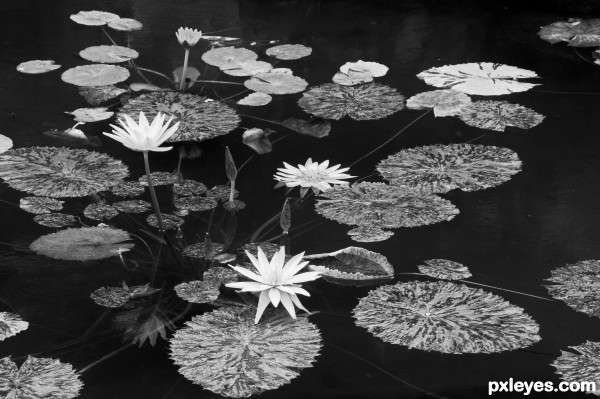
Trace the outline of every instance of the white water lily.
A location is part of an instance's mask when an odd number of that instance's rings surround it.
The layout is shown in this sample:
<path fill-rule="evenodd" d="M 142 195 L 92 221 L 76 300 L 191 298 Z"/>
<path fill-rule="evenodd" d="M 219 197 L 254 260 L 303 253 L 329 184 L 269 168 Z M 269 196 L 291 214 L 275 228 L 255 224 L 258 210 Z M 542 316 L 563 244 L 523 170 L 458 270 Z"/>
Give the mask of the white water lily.
<path fill-rule="evenodd" d="M 296 294 L 311 296 L 308 292 L 298 285 L 303 282 L 312 281 L 320 277 L 320 272 L 308 272 L 296 274 L 310 262 L 301 262 L 304 252 L 297 255 L 285 262 L 285 248 L 283 247 L 273 256 L 270 262 L 259 246 L 258 251 L 258 259 L 247 251 L 245 252 L 259 274 L 242 267 L 230 265 L 235 271 L 255 281 L 227 283 L 226 287 L 235 288 L 243 292 L 260 292 L 257 312 L 254 323 L 257 324 L 270 301 L 276 308 L 281 302 L 292 318 L 296 319 L 295 306 L 307 312 L 309 311 L 303 306 Z"/>
<path fill-rule="evenodd" d="M 187 28 L 180 27 L 176 33 L 176 36 L 180 44 L 185 48 L 190 48 L 195 46 L 202 36 L 202 32 L 195 29 Z"/>
<path fill-rule="evenodd" d="M 172 147 L 158 147 L 165 141 L 171 137 L 179 127 L 179 121 L 169 128 L 173 116 L 164 124 L 165 115 L 159 112 L 150 125 L 143 112 L 140 112 L 139 123 L 136 123 L 129 115 L 124 115 L 124 119 L 119 120 L 121 127 L 110 125 L 113 129 L 113 133 L 103 133 L 107 136 L 110 137 L 131 149 L 137 151 L 152 151 L 163 152 L 172 149 Z"/>
<path fill-rule="evenodd" d="M 329 159 L 321 163 L 313 162 L 310 157 L 304 165 L 299 164 L 297 168 L 290 165 L 284 162 L 285 168 L 278 168 L 278 172 L 273 177 L 280 182 L 276 187 L 280 187 L 283 185 L 292 188 L 300 185 L 301 198 L 305 196 L 310 187 L 316 195 L 323 191 L 327 191 L 335 185 L 345 185 L 350 183 L 343 180 L 355 177 L 344 173 L 350 168 L 340 168 L 340 164 L 329 167 Z"/>

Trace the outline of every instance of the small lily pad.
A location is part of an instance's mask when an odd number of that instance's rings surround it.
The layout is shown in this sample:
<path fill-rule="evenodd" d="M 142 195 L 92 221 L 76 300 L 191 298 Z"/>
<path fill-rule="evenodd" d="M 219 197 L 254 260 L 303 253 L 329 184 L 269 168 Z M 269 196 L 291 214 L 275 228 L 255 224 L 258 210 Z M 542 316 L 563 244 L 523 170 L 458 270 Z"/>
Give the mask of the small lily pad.
<path fill-rule="evenodd" d="M 161 217 L 163 221 L 163 225 L 165 229 L 169 230 L 170 229 L 176 229 L 180 227 L 184 223 L 183 219 L 177 216 L 168 214 L 161 213 Z M 158 229 L 159 227 L 156 214 L 153 213 L 146 218 L 147 223 L 151 226 Z"/>
<path fill-rule="evenodd" d="M 29 74 L 41 74 L 53 71 L 61 68 L 61 65 L 57 64 L 52 60 L 34 60 L 21 63 L 17 66 L 17 71 L 22 73 Z"/>
<path fill-rule="evenodd" d="M 536 126 L 542 122 L 545 117 L 529 108 L 516 104 L 509 103 L 504 101 L 475 101 L 461 110 L 457 116 L 468 125 L 484 129 L 503 132 L 507 126 L 517 127 L 523 129 L 529 129 Z"/>
<path fill-rule="evenodd" d="M 148 202 L 143 200 L 128 200 L 116 202 L 111 205 L 120 212 L 127 213 L 143 213 L 148 211 L 152 209 L 152 205 Z"/>
<path fill-rule="evenodd" d="M 546 280 L 556 284 L 546 286 L 550 295 L 555 299 L 563 301 L 570 307 L 591 316 L 600 317 L 600 260 L 586 260 L 555 269 L 551 271 L 551 277 Z"/>
<path fill-rule="evenodd" d="M 386 230 L 376 226 L 358 226 L 346 232 L 353 241 L 360 242 L 377 242 L 386 240 L 394 235 L 394 231 Z"/>
<path fill-rule="evenodd" d="M 170 185 L 174 183 L 178 180 L 178 175 L 168 172 L 151 172 L 151 179 L 153 186 Z M 147 187 L 148 185 L 147 175 L 142 175 L 138 180 L 139 184 L 144 187 Z"/>
<path fill-rule="evenodd" d="M 129 198 L 133 198 L 138 196 L 144 193 L 145 189 L 139 182 L 128 181 L 124 181 L 110 188 L 111 192 L 116 195 L 122 197 Z"/>
<path fill-rule="evenodd" d="M 129 71 L 125 68 L 116 65 L 100 64 L 91 64 L 87 65 L 79 66 L 69 69 L 62 74 L 61 77 L 64 82 L 83 87 L 91 87 L 112 85 L 126 80 L 130 75 Z"/>
<path fill-rule="evenodd" d="M 211 243 L 208 253 L 204 242 L 188 246 L 183 250 L 182 255 L 195 258 L 206 259 L 211 259 L 218 254 L 224 252 L 224 245 L 219 243 Z"/>
<path fill-rule="evenodd" d="M 255 61 L 258 57 L 256 53 L 250 50 L 244 48 L 226 47 L 222 47 L 218 48 L 214 48 L 206 52 L 202 56 L 202 60 L 208 64 L 213 66 L 220 67 L 228 63 L 233 62 Z"/>
<path fill-rule="evenodd" d="M 373 81 L 373 77 L 370 73 L 364 72 L 355 72 L 351 71 L 347 73 L 338 72 L 333 76 L 332 81 L 337 84 L 345 86 L 354 86 L 359 84 L 368 83 Z"/>
<path fill-rule="evenodd" d="M 101 287 L 90 294 L 90 298 L 97 304 L 104 307 L 115 308 L 121 307 L 130 300 L 130 293 L 125 289 L 121 287 Z"/>
<path fill-rule="evenodd" d="M 87 123 L 105 120 L 111 118 L 114 114 L 114 112 L 110 111 L 105 107 L 100 107 L 96 108 L 79 108 L 69 113 L 74 116 L 75 121 Z"/>
<path fill-rule="evenodd" d="M 75 225 L 78 221 L 73 215 L 61 213 L 47 213 L 45 214 L 39 214 L 33 218 L 34 221 L 39 224 L 47 227 L 58 228 Z"/>
<path fill-rule="evenodd" d="M 272 65 L 266 62 L 262 61 L 233 61 L 225 64 L 220 67 L 220 70 L 226 74 L 232 76 L 251 76 L 264 73 L 268 73 L 273 69 Z"/>
<path fill-rule="evenodd" d="M 257 74 L 244 82 L 245 87 L 256 92 L 261 92 L 267 94 L 274 94 L 278 95 L 299 93 L 305 90 L 308 84 L 304 79 L 287 73 L 276 73 L 272 72 Z"/>
<path fill-rule="evenodd" d="M 268 94 L 258 92 L 254 92 L 245 97 L 236 103 L 240 105 L 253 106 L 262 106 L 267 104 L 272 101 L 272 97 Z"/>
<path fill-rule="evenodd" d="M 7 312 L 0 312 L 0 341 L 13 336 L 23 331 L 27 330 L 29 323 L 25 321 L 18 315 L 13 313 Z M 0 387 L 0 393 L 2 390 Z"/>
<path fill-rule="evenodd" d="M 267 48 L 266 53 L 267 55 L 275 58 L 281 60 L 294 60 L 302 58 L 308 56 L 312 53 L 312 48 L 303 45 L 297 44 L 286 44 Z"/>
<path fill-rule="evenodd" d="M 424 261 L 425 265 L 419 265 L 418 268 L 420 272 L 428 276 L 446 280 L 459 280 L 471 277 L 472 275 L 467 267 L 457 262 L 443 259 L 432 259 Z"/>
<path fill-rule="evenodd" d="M 108 12 L 100 11 L 81 11 L 76 14 L 71 14 L 70 19 L 77 23 L 82 25 L 93 26 L 102 26 L 106 24 L 111 21 L 121 19 L 118 15 Z"/>
<path fill-rule="evenodd" d="M 216 208 L 218 204 L 214 199 L 205 197 L 197 196 L 187 196 L 185 197 L 176 199 L 174 202 L 174 206 L 179 209 L 184 209 L 189 211 L 193 211 L 197 212 L 209 210 Z"/>
<path fill-rule="evenodd" d="M 146 83 L 141 83 L 137 82 L 129 85 L 129 87 L 132 91 L 136 92 L 141 91 L 169 91 L 169 89 L 162 88 L 158 86 L 152 84 Z"/>
<path fill-rule="evenodd" d="M 359 60 L 355 62 L 348 62 L 340 67 L 340 72 L 347 74 L 351 72 L 358 72 L 367 73 L 375 77 L 381 77 L 387 74 L 389 68 L 382 64 L 376 62 L 372 62 Z"/>
<path fill-rule="evenodd" d="M 186 84 L 185 88 L 188 89 L 194 85 L 196 81 L 201 75 L 199 70 L 193 67 L 188 66 L 186 70 L 185 76 Z M 183 67 L 179 67 L 172 71 L 175 84 L 179 87 L 179 83 L 181 82 L 183 71 Z M 155 89 L 151 91 L 156 91 Z"/>
<path fill-rule="evenodd" d="M 24 210 L 30 213 L 37 214 L 47 214 L 53 211 L 60 211 L 63 207 L 64 201 L 58 200 L 54 198 L 46 197 L 24 197 L 20 199 L 19 207 Z"/>
<path fill-rule="evenodd" d="M 107 101 L 115 98 L 126 92 L 126 90 L 112 85 L 105 85 L 107 86 L 87 87 L 79 87 L 79 94 L 83 96 L 86 101 L 91 105 L 99 105 Z"/>
<path fill-rule="evenodd" d="M 109 220 L 118 215 L 118 211 L 112 206 L 107 204 L 101 203 L 92 203 L 85 208 L 83 212 L 86 217 L 91 219 L 100 221 L 105 220 Z"/>
<path fill-rule="evenodd" d="M 541 28 L 538 34 L 540 38 L 553 44 L 560 42 L 567 42 L 569 46 L 578 47 L 596 47 L 600 46 L 600 19 L 586 19 L 572 18 L 567 21 L 556 22 L 548 25 Z"/>
<path fill-rule="evenodd" d="M 102 45 L 98 46 L 91 46 L 79 52 L 80 57 L 88 61 L 96 63 L 109 64 L 126 62 L 139 57 L 139 53 L 131 48 L 114 45 Z"/>
<path fill-rule="evenodd" d="M 217 200 L 225 201 L 229 200 L 230 196 L 231 188 L 225 185 L 217 185 L 212 188 L 206 192 L 206 196 L 210 198 L 219 199 Z M 234 199 L 239 195 L 239 190 L 234 190 Z"/>
<path fill-rule="evenodd" d="M 272 144 L 268 138 L 274 131 L 267 129 L 252 128 L 247 130 L 243 133 L 242 140 L 243 144 L 247 145 L 254 150 L 259 154 L 263 154 L 268 153 L 272 151 Z"/>
<path fill-rule="evenodd" d="M 215 301 L 219 296 L 219 288 L 220 284 L 220 280 L 215 288 L 214 281 L 192 281 L 181 283 L 175 286 L 174 289 L 178 297 L 188 302 L 195 303 L 209 303 Z"/>
<path fill-rule="evenodd" d="M 207 191 L 207 187 L 202 183 L 194 180 L 186 179 L 187 180 L 182 180 L 174 183 L 173 188 L 174 193 L 180 195 L 186 196 L 199 195 L 204 193 Z"/>
<path fill-rule="evenodd" d="M 238 249 L 238 254 L 242 257 L 247 259 L 246 250 L 252 254 L 256 254 L 259 247 L 263 251 L 266 257 L 270 259 L 280 250 L 280 246 L 274 243 L 270 242 L 254 242 L 245 244 Z"/>
<path fill-rule="evenodd" d="M 140 30 L 143 28 L 143 24 L 135 19 L 127 18 L 120 18 L 118 19 L 110 20 L 108 23 L 108 27 L 120 31 L 124 31 L 128 32 L 133 31 Z"/>
<path fill-rule="evenodd" d="M 242 210 L 246 207 L 245 203 L 239 200 L 235 200 L 231 201 L 225 201 L 222 206 L 226 210 L 230 212 L 234 212 Z"/>
<path fill-rule="evenodd" d="M 465 93 L 451 89 L 447 89 L 443 90 L 436 90 L 420 93 L 408 99 L 406 105 L 408 109 L 419 110 L 433 108 L 434 114 L 437 117 L 441 117 L 452 116 L 460 114 L 461 110 L 471 104 L 471 98 Z"/>

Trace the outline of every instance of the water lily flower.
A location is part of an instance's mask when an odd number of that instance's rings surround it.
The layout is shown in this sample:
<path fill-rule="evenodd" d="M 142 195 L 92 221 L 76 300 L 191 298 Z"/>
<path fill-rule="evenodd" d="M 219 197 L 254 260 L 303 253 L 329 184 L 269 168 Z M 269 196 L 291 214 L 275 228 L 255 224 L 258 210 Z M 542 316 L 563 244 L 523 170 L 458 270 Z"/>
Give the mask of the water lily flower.
<path fill-rule="evenodd" d="M 136 123 L 129 115 L 124 115 L 124 119 L 119 120 L 121 127 L 110 125 L 113 129 L 113 133 L 105 133 L 103 134 L 120 142 L 127 147 L 136 151 L 152 151 L 163 152 L 172 149 L 172 147 L 158 147 L 165 141 L 171 137 L 179 127 L 179 122 L 175 123 L 173 126 L 169 127 L 173 118 L 173 116 L 164 124 L 165 115 L 159 112 L 150 125 L 143 112 L 140 112 L 139 123 Z"/>
<path fill-rule="evenodd" d="M 291 188 L 301 186 L 300 191 L 301 197 L 305 196 L 310 187 L 316 195 L 323 191 L 327 191 L 335 185 L 345 185 L 350 183 L 342 180 L 355 177 L 344 173 L 350 168 L 340 168 L 340 164 L 329 167 L 329 159 L 321 163 L 313 162 L 310 157 L 304 165 L 299 164 L 297 168 L 290 165 L 284 162 L 285 168 L 278 168 L 278 172 L 273 177 L 280 182 L 276 186 L 276 188 L 284 185 Z"/>
<path fill-rule="evenodd" d="M 296 319 L 295 306 L 307 312 L 309 311 L 303 306 L 296 294 L 311 296 L 308 292 L 299 286 L 300 283 L 314 280 L 320 277 L 320 272 L 307 272 L 296 274 L 310 262 L 301 262 L 304 252 L 297 255 L 285 262 L 285 247 L 281 247 L 279 251 L 273 256 L 270 262 L 259 246 L 258 251 L 258 259 L 247 251 L 247 255 L 259 274 L 239 266 L 230 266 L 237 272 L 255 281 L 227 283 L 227 287 L 238 289 L 242 292 L 260 292 L 257 313 L 255 319 L 255 324 L 259 322 L 262 314 L 270 302 L 276 307 L 281 303 L 292 317 Z"/>
<path fill-rule="evenodd" d="M 180 27 L 176 33 L 176 36 L 179 42 L 184 48 L 188 49 L 195 46 L 202 36 L 202 32 L 195 29 L 187 28 Z"/>

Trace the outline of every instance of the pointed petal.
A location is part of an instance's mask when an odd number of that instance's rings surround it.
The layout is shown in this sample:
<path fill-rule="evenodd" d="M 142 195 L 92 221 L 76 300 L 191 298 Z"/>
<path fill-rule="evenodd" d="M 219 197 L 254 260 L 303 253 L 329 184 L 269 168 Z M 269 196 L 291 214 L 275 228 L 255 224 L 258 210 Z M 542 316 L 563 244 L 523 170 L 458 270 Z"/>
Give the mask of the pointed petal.
<path fill-rule="evenodd" d="M 270 300 L 274 307 L 277 307 L 279 303 L 281 298 L 281 294 L 279 290 L 276 288 L 271 288 L 268 292 Z"/>
<path fill-rule="evenodd" d="M 267 283 L 264 278 L 249 270 L 242 267 L 236 266 L 231 266 L 235 271 L 251 279 L 264 284 L 268 284 Z"/>
<path fill-rule="evenodd" d="M 298 308 L 310 313 L 302 304 L 296 295 L 291 295 L 291 294 L 289 295 L 292 301 Z"/>
<path fill-rule="evenodd" d="M 253 265 L 264 279 L 268 277 L 268 271 L 259 260 L 256 259 L 249 251 L 245 251 L 247 256 L 250 260 Z"/>
<path fill-rule="evenodd" d="M 283 286 L 279 286 L 278 289 L 281 291 L 291 294 L 299 294 L 307 296 L 311 296 L 310 295 L 307 291 L 300 287 L 292 285 L 287 285 Z"/>
<path fill-rule="evenodd" d="M 281 292 L 281 302 L 292 318 L 296 319 L 296 315 L 294 306 L 292 301 L 287 293 L 283 292 L 282 294 Z"/>
<path fill-rule="evenodd" d="M 255 318 L 255 324 L 257 324 L 269 303 L 269 296 L 268 291 L 262 291 L 260 296 L 259 299 L 256 317 Z"/>
<path fill-rule="evenodd" d="M 301 262 L 303 255 L 304 257 L 304 252 L 296 255 L 289 260 L 285 265 L 282 270 L 282 281 L 285 282 L 291 277 L 299 271 L 300 269 L 308 264 L 308 262 Z M 302 265 L 301 268 L 297 266 Z"/>
<path fill-rule="evenodd" d="M 311 281 L 318 279 L 320 276 L 320 272 L 314 271 L 310 271 L 312 272 L 307 272 L 295 275 L 290 278 L 286 281 L 286 284 L 299 284 L 304 282 Z"/>
<path fill-rule="evenodd" d="M 272 288 L 272 286 L 264 284 L 257 282 L 231 282 L 224 285 L 229 288 L 240 289 L 240 292 L 257 292 L 266 290 Z"/>

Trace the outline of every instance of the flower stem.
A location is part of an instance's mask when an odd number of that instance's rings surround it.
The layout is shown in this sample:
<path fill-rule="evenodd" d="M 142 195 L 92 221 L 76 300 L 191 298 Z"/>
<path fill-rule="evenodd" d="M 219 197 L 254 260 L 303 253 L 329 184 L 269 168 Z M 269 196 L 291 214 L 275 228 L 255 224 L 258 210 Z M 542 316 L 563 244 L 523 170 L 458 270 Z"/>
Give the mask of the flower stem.
<path fill-rule="evenodd" d="M 180 80 L 180 85 L 179 89 L 182 93 L 183 92 L 185 83 L 185 79 L 188 65 L 189 53 L 189 49 L 186 48 L 185 50 L 184 63 Z"/>
<path fill-rule="evenodd" d="M 230 180 L 231 186 L 229 200 L 232 203 L 234 199 L 235 185 L 235 180 Z"/>
<path fill-rule="evenodd" d="M 163 231 L 165 230 L 158 202 L 154 188 L 153 184 L 152 184 L 150 168 L 149 166 L 148 151 L 143 151 L 145 168 L 147 177 L 148 185 L 155 212 L 157 218 L 157 222 L 160 230 Z"/>

